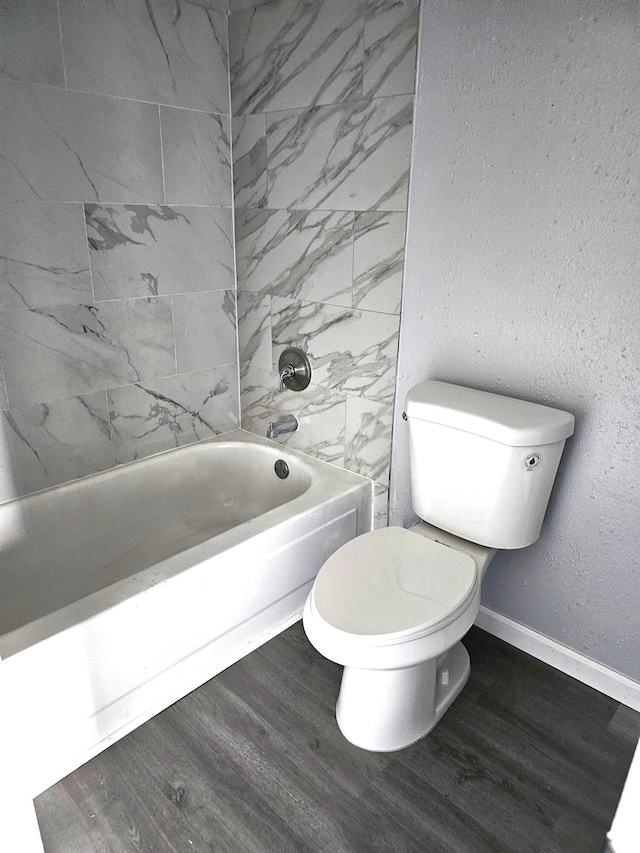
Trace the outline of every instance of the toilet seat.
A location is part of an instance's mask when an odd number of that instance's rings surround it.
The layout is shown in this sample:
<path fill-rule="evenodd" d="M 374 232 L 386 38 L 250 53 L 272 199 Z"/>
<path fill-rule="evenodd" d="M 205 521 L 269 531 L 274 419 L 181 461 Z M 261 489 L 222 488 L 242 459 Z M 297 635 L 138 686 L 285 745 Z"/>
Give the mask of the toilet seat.
<path fill-rule="evenodd" d="M 403 528 L 388 527 L 365 534 L 346 543 L 328 559 L 317 575 L 310 598 L 310 609 L 331 628 L 340 633 L 352 644 L 383 646 L 404 643 L 437 632 L 457 619 L 478 596 L 478 581 L 476 564 L 470 556 Z"/>

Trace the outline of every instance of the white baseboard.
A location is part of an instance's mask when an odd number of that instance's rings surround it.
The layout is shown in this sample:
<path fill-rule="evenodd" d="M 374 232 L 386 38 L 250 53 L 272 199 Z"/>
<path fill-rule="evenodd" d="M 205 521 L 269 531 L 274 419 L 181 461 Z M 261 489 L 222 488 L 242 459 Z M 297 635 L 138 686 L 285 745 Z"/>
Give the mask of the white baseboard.
<path fill-rule="evenodd" d="M 623 704 L 640 712 L 640 683 L 581 654 L 536 631 L 482 605 L 475 621 L 475 625 L 491 634 Z"/>

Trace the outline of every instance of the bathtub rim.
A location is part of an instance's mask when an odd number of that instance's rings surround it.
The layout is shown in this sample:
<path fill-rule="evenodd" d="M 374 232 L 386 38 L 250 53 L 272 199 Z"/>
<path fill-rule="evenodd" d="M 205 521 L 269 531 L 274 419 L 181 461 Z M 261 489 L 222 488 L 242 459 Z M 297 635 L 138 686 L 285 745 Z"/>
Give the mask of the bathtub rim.
<path fill-rule="evenodd" d="M 127 599 L 143 595 L 152 586 L 166 583 L 176 576 L 222 552 L 238 547 L 248 538 L 258 537 L 280 524 L 284 524 L 293 517 L 310 518 L 338 496 L 364 490 L 369 517 L 362 519 L 363 531 L 371 528 L 372 518 L 373 482 L 367 478 L 285 445 L 241 429 L 237 429 L 192 444 L 162 452 L 149 457 L 44 490 L 35 494 L 47 493 L 70 487 L 90 489 L 95 486 L 96 478 L 117 474 L 121 469 L 178 452 L 198 451 L 210 444 L 253 444 L 280 451 L 279 459 L 289 455 L 310 470 L 310 484 L 303 493 L 255 517 L 241 523 L 203 542 L 194 545 L 128 576 L 107 584 L 99 589 L 33 620 L 0 635 L 0 658 L 7 659 L 45 641 L 52 636 L 68 630 Z M 31 495 L 0 505 L 0 511 L 6 506 L 27 499 Z"/>

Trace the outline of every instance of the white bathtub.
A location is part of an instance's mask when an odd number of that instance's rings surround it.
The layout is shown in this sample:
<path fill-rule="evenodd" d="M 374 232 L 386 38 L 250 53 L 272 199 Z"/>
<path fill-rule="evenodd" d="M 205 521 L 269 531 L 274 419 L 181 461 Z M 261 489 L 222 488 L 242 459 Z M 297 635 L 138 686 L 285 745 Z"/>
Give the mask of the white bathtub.
<path fill-rule="evenodd" d="M 0 649 L 3 702 L 11 701 L 16 714 L 15 730 L 29 794 L 33 797 L 118 739 L 300 618 L 310 584 L 326 558 L 344 542 L 371 528 L 371 482 L 240 430 L 128 465 L 0 506 Z M 286 479 L 278 479 L 273 468 L 277 459 L 285 459 L 291 471 Z"/>

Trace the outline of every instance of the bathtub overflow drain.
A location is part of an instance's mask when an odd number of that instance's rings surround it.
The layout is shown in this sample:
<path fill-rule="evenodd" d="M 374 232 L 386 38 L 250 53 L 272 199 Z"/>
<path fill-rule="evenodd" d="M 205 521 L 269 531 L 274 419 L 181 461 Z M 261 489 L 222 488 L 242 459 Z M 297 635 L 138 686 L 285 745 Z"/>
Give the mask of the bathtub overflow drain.
<path fill-rule="evenodd" d="M 289 466 L 284 460 L 280 459 L 275 462 L 274 467 L 275 473 L 280 479 L 284 479 L 288 477 L 289 473 Z"/>

